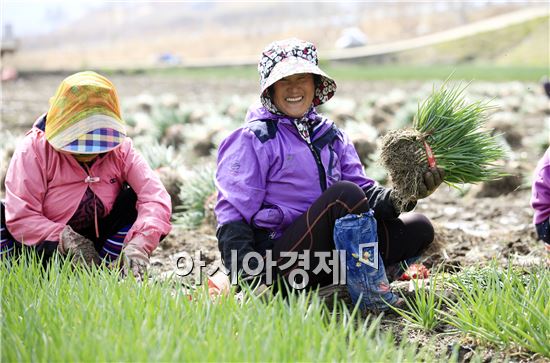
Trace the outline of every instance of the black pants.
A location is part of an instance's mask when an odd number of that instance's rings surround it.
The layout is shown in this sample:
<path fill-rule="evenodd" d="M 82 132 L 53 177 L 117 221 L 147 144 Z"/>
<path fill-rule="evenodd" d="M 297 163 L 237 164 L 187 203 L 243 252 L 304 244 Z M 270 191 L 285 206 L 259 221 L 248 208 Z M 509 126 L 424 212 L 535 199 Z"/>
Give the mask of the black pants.
<path fill-rule="evenodd" d="M 106 217 L 98 219 L 99 238 L 95 233 L 95 226 L 83 231 L 78 231 L 78 233 L 93 241 L 97 252 L 101 249 L 107 238 L 119 231 L 123 227 L 134 223 L 137 217 L 136 203 L 137 199 L 136 193 L 130 188 L 126 186 L 122 189 L 117 198 L 110 213 Z M 1 200 L 1 225 L 6 228 L 5 231 L 6 235 L 1 239 L 10 238 L 15 242 L 14 254 L 18 255 L 24 250 L 29 250 L 34 252 L 41 257 L 45 265 L 57 249 L 58 241 L 44 241 L 36 245 L 30 246 L 25 245 L 15 240 L 9 232 L 6 226 L 5 217 L 5 209 L 4 202 Z"/>
<path fill-rule="evenodd" d="M 320 262 L 315 256 L 315 252 L 327 251 L 331 252 L 336 249 L 333 237 L 333 231 L 336 220 L 350 213 L 359 214 L 369 210 L 369 204 L 362 189 L 353 183 L 345 181 L 336 183 L 325 191 L 312 205 L 306 212 L 290 225 L 280 238 L 272 242 L 273 258 L 279 266 L 289 260 L 280 257 L 282 252 L 296 252 L 301 253 L 305 250 L 309 250 L 309 258 L 311 266 L 315 266 Z M 377 220 L 378 229 L 379 251 L 386 266 L 417 256 L 433 242 L 434 236 L 434 229 L 428 218 L 420 214 L 414 213 L 407 213 L 395 219 Z M 313 267 L 308 271 L 309 287 L 330 285 L 333 281 L 332 273 L 326 273 L 322 271 L 316 274 L 312 273 Z M 298 264 L 293 265 L 279 273 L 286 277 Z"/>

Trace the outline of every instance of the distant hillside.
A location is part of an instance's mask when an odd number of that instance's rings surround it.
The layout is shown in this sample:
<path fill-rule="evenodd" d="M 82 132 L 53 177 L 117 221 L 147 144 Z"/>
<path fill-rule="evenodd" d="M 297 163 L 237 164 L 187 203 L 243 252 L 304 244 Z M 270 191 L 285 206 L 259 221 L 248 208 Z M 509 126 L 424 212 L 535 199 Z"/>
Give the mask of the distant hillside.
<path fill-rule="evenodd" d="M 200 63 L 202 59 L 256 57 L 264 46 L 273 40 L 294 36 L 310 40 L 316 43 L 320 49 L 327 51 L 335 48 L 335 44 L 343 29 L 353 26 L 360 28 L 367 36 L 369 44 L 379 44 L 436 32 L 521 8 L 527 4 L 516 3 L 492 5 L 464 2 L 382 3 L 378 2 L 358 3 L 243 3 L 135 3 L 107 3 L 104 7 L 90 12 L 86 17 L 50 34 L 20 40 L 21 48 L 15 56 L 3 60 L 7 64 L 12 64 L 21 69 L 60 69 L 145 67 L 157 64 L 160 55 L 168 53 L 177 61 Z"/>
<path fill-rule="evenodd" d="M 404 52 L 395 55 L 392 60 L 394 62 L 418 65 L 435 63 L 439 64 L 464 63 L 491 64 L 501 66 L 518 65 L 527 66 L 546 67 L 550 68 L 550 17 L 549 16 L 511 26 L 501 29 L 484 33 L 458 40 Z"/>

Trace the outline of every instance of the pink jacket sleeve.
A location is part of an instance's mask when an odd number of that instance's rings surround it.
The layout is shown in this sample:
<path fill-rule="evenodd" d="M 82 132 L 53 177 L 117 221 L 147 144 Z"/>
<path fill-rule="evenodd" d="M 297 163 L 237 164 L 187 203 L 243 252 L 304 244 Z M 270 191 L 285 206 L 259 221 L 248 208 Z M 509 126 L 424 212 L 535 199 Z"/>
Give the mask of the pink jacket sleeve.
<path fill-rule="evenodd" d="M 139 235 L 143 237 L 142 247 L 150 254 L 158 246 L 161 236 L 166 235 L 170 232 L 171 228 L 170 217 L 171 219 L 171 200 L 169 195 L 158 176 L 150 167 L 140 154 L 133 148 L 132 143 L 128 143 L 129 147 L 124 151 L 126 154 L 124 158 L 124 174 L 125 179 L 135 192 L 137 196 L 137 201 L 136 205 L 137 213 L 137 219 L 128 233 L 126 240 L 130 241 Z"/>
<path fill-rule="evenodd" d="M 5 202 L 7 227 L 16 240 L 26 245 L 36 245 L 43 241 L 58 241 L 60 233 L 66 225 L 54 222 L 44 216 L 42 206 L 46 191 L 47 180 L 44 165 L 46 165 L 45 150 L 39 151 L 40 144 L 37 139 L 39 135 L 31 131 L 23 140 L 14 153 L 7 171 L 5 183 L 6 193 Z"/>

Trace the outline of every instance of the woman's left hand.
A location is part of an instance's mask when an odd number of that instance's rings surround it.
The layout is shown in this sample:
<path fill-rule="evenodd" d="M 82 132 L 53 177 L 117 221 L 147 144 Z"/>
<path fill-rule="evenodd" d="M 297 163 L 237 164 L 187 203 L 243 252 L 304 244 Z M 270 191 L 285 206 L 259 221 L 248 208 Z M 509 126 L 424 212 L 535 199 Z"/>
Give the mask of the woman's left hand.
<path fill-rule="evenodd" d="M 444 170 L 440 168 L 436 167 L 431 167 L 428 171 L 423 174 L 423 179 L 419 186 L 418 194 L 417 195 L 417 199 L 422 199 L 427 197 L 433 193 L 439 186 L 443 182 L 445 174 Z"/>
<path fill-rule="evenodd" d="M 142 281 L 147 269 L 149 262 L 149 255 L 141 245 L 140 237 L 137 237 L 128 243 L 122 250 L 121 256 L 123 265 L 122 266 L 122 274 L 125 278 L 128 275 L 132 273 L 137 280 Z"/>

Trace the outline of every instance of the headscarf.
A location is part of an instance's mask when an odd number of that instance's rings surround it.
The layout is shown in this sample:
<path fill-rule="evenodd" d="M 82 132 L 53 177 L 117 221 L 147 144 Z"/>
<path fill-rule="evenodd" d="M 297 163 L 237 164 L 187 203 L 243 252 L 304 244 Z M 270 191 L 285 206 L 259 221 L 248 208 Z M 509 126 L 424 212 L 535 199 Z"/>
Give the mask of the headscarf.
<path fill-rule="evenodd" d="M 50 106 L 46 118 L 45 135 L 48 142 L 57 150 L 78 154 L 91 154 L 108 152 L 120 145 L 126 136 L 125 123 L 121 116 L 118 98 L 114 85 L 105 77 L 90 71 L 85 71 L 74 74 L 64 79 L 58 88 L 56 93 L 50 100 Z"/>

